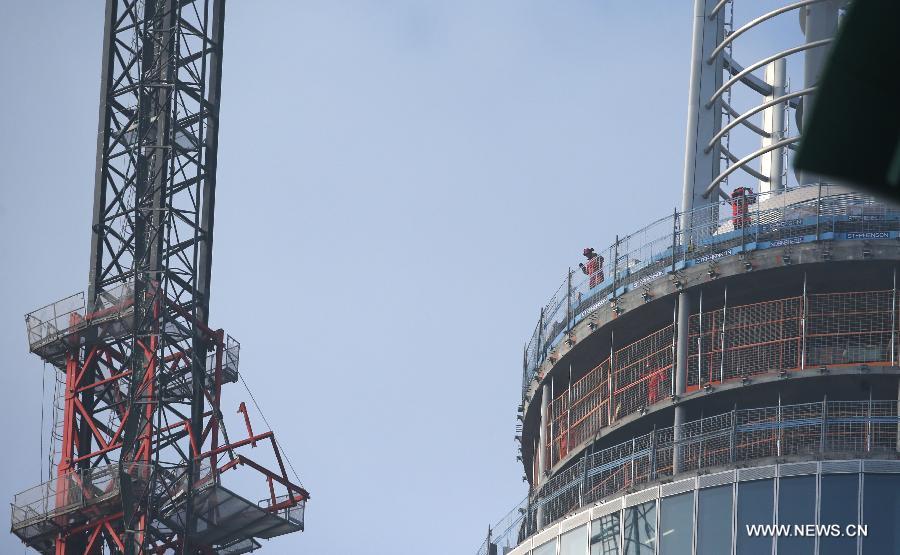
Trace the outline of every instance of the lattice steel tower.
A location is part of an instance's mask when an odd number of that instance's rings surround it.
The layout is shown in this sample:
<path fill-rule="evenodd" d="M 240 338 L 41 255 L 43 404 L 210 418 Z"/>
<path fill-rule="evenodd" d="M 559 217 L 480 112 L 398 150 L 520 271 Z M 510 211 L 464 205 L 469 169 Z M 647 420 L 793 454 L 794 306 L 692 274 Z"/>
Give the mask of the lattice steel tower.
<path fill-rule="evenodd" d="M 55 477 L 16 496 L 12 506 L 12 531 L 29 546 L 44 554 L 245 553 L 261 546 L 257 540 L 301 530 L 307 491 L 288 475 L 279 445 L 271 431 L 254 435 L 246 407 L 241 404 L 248 437 L 229 440 L 220 406 L 222 385 L 238 381 L 238 342 L 209 325 L 210 291 L 225 0 L 107 0 L 88 290 L 38 310 L 26 316 L 30 349 L 60 371 L 60 414 L 55 424 Z M 260 475 L 265 501 L 250 502 L 222 485 L 222 473 L 244 465 Z M 270 445 L 276 472 L 235 450 L 260 443 Z"/>

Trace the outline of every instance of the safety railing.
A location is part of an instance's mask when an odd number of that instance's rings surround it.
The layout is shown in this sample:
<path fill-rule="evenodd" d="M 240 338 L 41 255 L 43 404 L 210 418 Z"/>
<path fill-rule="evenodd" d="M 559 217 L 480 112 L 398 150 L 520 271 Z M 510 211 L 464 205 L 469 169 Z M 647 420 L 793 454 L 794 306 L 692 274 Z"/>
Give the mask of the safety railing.
<path fill-rule="evenodd" d="M 221 384 L 234 383 L 239 379 L 239 367 L 240 343 L 228 334 L 222 349 L 221 370 Z M 193 377 L 189 367 L 185 364 L 182 368 L 182 374 L 168 384 L 168 394 L 174 397 L 189 398 L 193 395 Z M 204 384 L 207 390 L 214 391 L 216 383 L 217 357 L 217 350 L 214 350 L 206 356 L 206 363 Z"/>
<path fill-rule="evenodd" d="M 122 473 L 118 462 L 106 466 L 84 469 L 76 469 L 15 495 L 11 507 L 11 531 L 24 540 L 58 531 L 61 525 L 68 525 L 81 514 L 86 518 L 96 514 L 96 506 L 114 500 L 120 495 Z M 188 482 L 185 467 L 160 467 L 144 462 L 137 462 L 126 465 L 124 473 L 132 484 L 144 488 L 148 487 L 155 472 L 157 480 L 153 491 L 144 492 L 173 502 L 183 496 Z M 198 490 L 214 483 L 214 476 L 209 461 L 204 461 L 199 467 L 199 478 L 194 484 Z"/>
<path fill-rule="evenodd" d="M 85 293 L 80 292 L 29 313 L 25 317 L 29 347 L 33 351 L 66 336 L 74 329 L 86 322 L 105 322 L 107 334 L 116 335 L 118 331 L 115 322 L 132 307 L 134 292 L 134 283 L 122 283 L 105 291 L 100 291 L 92 303 L 85 303 Z M 121 326 L 125 330 L 129 326 Z"/>
<path fill-rule="evenodd" d="M 16 532 L 41 525 L 55 518 L 85 509 L 117 497 L 120 490 L 119 464 L 112 464 L 103 467 L 75 470 L 17 494 L 11 504 L 11 529 Z M 146 481 L 150 465 L 142 464 L 132 464 L 129 475 L 138 480 Z"/>
<path fill-rule="evenodd" d="M 897 363 L 896 346 L 900 314 L 895 290 L 813 294 L 716 309 L 692 315 L 689 321 L 687 391 L 764 374 L 780 374 L 810 368 L 834 367 L 844 365 L 891 365 Z M 675 326 L 671 324 L 616 351 L 593 369 L 560 391 L 554 391 L 548 406 L 550 417 L 546 423 L 545 454 L 551 465 L 565 458 L 573 449 L 616 420 L 642 411 L 658 402 L 669 400 L 674 391 L 672 382 L 676 332 Z"/>
<path fill-rule="evenodd" d="M 83 291 L 70 296 L 33 311 L 25 316 L 27 334 L 29 345 L 32 349 L 45 342 L 55 339 L 61 332 L 71 327 L 73 323 L 84 319 L 85 311 L 85 297 Z"/>
<path fill-rule="evenodd" d="M 543 527 L 586 505 L 618 495 L 636 486 L 684 473 L 777 457 L 800 456 L 846 458 L 850 456 L 872 457 L 881 453 L 892 458 L 897 457 L 900 420 L 897 400 L 831 401 L 824 400 L 817 402 L 737 410 L 685 423 L 676 435 L 674 427 L 660 429 L 601 450 L 584 452 L 571 466 L 549 479 L 538 492 L 519 504 L 492 529 L 491 543 L 514 546 Z M 479 555 L 487 552 L 487 539 L 479 551 Z M 675 459 L 681 460 L 677 471 L 672 467 Z"/>
<path fill-rule="evenodd" d="M 229 335 L 226 335 L 224 348 L 222 354 L 222 383 L 228 383 L 237 382 L 239 375 L 239 367 L 240 343 Z M 214 351 L 207 356 L 207 365 L 208 387 L 212 386 L 216 368 L 216 362 L 217 353 Z"/>
<path fill-rule="evenodd" d="M 306 500 L 298 500 L 297 504 L 285 506 L 284 508 L 275 510 L 274 514 L 291 523 L 298 526 L 303 530 Z M 271 498 L 260 500 L 258 504 L 261 508 L 267 509 L 273 506 Z M 290 498 L 288 495 L 283 495 L 275 498 L 275 505 L 286 504 Z"/>
<path fill-rule="evenodd" d="M 816 241 L 855 239 L 876 240 L 900 237 L 900 210 L 867 195 L 830 185 L 808 185 L 788 189 L 778 194 L 748 194 L 732 200 L 718 202 L 687 212 L 677 212 L 655 221 L 637 232 L 618 238 L 611 246 L 596 251 L 597 259 L 582 262 L 584 269 L 571 270 L 548 302 L 541 308 L 537 325 L 524 351 L 522 390 L 523 397 L 549 354 L 576 325 L 624 292 L 643 286 L 672 272 L 750 250 L 770 248 Z"/>

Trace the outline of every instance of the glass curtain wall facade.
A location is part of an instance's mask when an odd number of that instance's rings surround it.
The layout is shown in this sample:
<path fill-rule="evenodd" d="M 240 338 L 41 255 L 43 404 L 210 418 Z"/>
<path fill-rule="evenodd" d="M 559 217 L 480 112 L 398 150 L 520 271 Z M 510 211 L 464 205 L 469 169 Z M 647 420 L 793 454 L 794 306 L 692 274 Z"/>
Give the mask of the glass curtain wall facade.
<path fill-rule="evenodd" d="M 851 554 L 874 555 L 900 554 L 900 461 L 867 461 L 805 462 L 745 469 L 701 476 L 659 486 L 612 500 L 583 510 L 554 526 L 557 536 L 542 532 L 540 543 L 533 546 L 529 540 L 508 553 L 512 555 L 807 555 Z"/>

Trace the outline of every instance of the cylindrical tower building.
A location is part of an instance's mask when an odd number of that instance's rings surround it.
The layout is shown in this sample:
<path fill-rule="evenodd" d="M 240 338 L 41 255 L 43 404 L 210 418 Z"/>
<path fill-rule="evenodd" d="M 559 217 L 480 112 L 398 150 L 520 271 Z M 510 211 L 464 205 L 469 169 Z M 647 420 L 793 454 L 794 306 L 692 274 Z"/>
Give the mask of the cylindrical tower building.
<path fill-rule="evenodd" d="M 518 441 L 530 494 L 493 529 L 481 552 L 519 555 L 900 554 L 900 360 L 897 268 L 900 264 L 900 209 L 844 185 L 792 173 L 790 162 L 847 1 L 838 0 L 695 0 L 691 74 L 682 208 L 596 253 L 586 251 L 582 272 L 570 273 L 542 311 L 525 353 Z"/>

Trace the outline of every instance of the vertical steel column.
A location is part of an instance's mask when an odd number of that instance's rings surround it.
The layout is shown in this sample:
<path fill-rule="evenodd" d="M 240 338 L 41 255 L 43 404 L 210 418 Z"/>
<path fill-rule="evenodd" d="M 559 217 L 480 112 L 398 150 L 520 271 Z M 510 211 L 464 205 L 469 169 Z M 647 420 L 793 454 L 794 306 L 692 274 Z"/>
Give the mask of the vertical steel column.
<path fill-rule="evenodd" d="M 727 296 L 728 288 L 726 283 L 724 290 L 724 302 L 722 312 L 721 342 L 720 347 L 720 378 L 719 382 L 720 384 L 724 382 L 724 368 L 726 340 L 727 309 L 728 308 L 727 301 Z"/>
<path fill-rule="evenodd" d="M 784 153 L 784 146 L 763 154 L 760 158 L 760 171 L 764 175 L 769 181 L 759 180 L 759 193 L 780 193 L 784 187 L 782 181 Z M 763 129 L 770 135 L 761 139 L 761 147 L 766 148 L 784 139 L 785 115 L 786 103 L 779 103 L 762 110 Z M 786 89 L 786 61 L 783 57 L 768 63 L 765 68 L 765 82 L 772 86 L 772 94 L 765 97 L 764 102 L 770 102 L 785 95 Z"/>
<path fill-rule="evenodd" d="M 701 288 L 699 298 L 698 324 L 699 330 L 697 341 L 697 354 L 698 352 L 697 375 L 698 379 L 697 384 L 698 388 L 702 386 L 703 382 L 702 375 L 703 360 L 704 354 L 702 348 L 703 344 L 702 340 L 703 336 L 703 292 Z"/>
<path fill-rule="evenodd" d="M 677 352 L 677 323 L 678 319 L 677 296 L 676 301 L 673 305 L 673 316 L 672 327 L 673 331 L 671 347 L 671 352 L 672 360 L 670 382 L 670 395 L 673 401 L 676 399 L 676 381 L 675 376 Z"/>
<path fill-rule="evenodd" d="M 761 218 L 760 209 L 761 202 L 757 201 L 754 205 L 756 206 L 756 216 L 755 220 L 756 224 L 754 227 L 754 242 L 758 244 L 760 231 L 762 224 Z"/>
<path fill-rule="evenodd" d="M 547 450 L 547 435 L 549 411 L 549 397 L 553 395 L 550 387 L 546 382 L 542 386 L 541 417 L 541 424 L 539 432 L 539 475 L 533 479 L 534 487 L 534 496 L 536 500 L 543 484 L 546 468 L 549 466 L 546 459 L 548 455 Z M 536 528 L 541 529 L 543 518 L 543 504 L 538 503 L 536 510 Z M 551 427 L 550 431 L 551 441 L 552 441 L 552 420 L 549 424 Z M 552 453 L 552 443 L 550 447 Z M 528 497 L 530 502 L 531 496 Z"/>
<path fill-rule="evenodd" d="M 677 209 L 673 209 L 673 220 L 672 243 L 671 250 L 672 248 L 672 254 L 671 273 L 674 274 L 676 270 L 676 264 L 677 258 L 676 258 L 678 231 L 678 221 L 679 217 Z"/>
<path fill-rule="evenodd" d="M 720 54 L 711 62 L 707 61 L 723 38 L 725 13 L 721 9 L 711 16 L 718 0 L 694 0 L 693 17 L 691 72 L 690 76 L 682 209 L 685 213 L 708 204 L 717 204 L 718 194 L 711 194 L 707 200 L 703 198 L 703 191 L 719 173 L 720 149 L 717 142 L 715 147 L 706 152 L 706 147 L 721 127 L 721 99 L 708 108 L 706 104 L 723 82 L 723 58 Z M 683 222 L 682 232 L 692 228 L 689 222 Z"/>
<path fill-rule="evenodd" d="M 538 328 L 537 341 L 537 352 L 538 352 L 536 364 L 539 366 L 542 364 L 545 358 L 545 354 L 543 346 L 543 338 L 542 338 L 544 323 L 544 312 L 545 308 L 542 306 L 540 313 Z M 537 368 L 534 369 L 537 371 Z"/>
<path fill-rule="evenodd" d="M 710 195 L 711 200 L 703 199 L 703 192 L 719 171 L 720 150 L 717 146 L 706 153 L 705 148 L 721 125 L 721 107 L 719 101 L 707 109 L 706 104 L 722 83 L 722 56 L 717 56 L 711 64 L 706 61 L 722 38 L 724 31 L 724 11 L 715 12 L 716 0 L 694 0 L 691 65 L 686 136 L 681 225 L 682 241 L 686 249 L 694 239 L 693 218 L 693 210 L 702 206 L 717 203 L 717 195 Z M 683 290 L 678 297 L 678 314 L 675 369 L 675 396 L 682 396 L 686 390 L 686 382 L 689 321 L 691 294 Z M 673 474 L 680 472 L 681 458 L 679 442 L 685 417 L 684 407 L 680 403 L 675 406 L 674 423 Z"/>
<path fill-rule="evenodd" d="M 197 179 L 202 181 L 199 225 L 194 234 L 196 260 L 195 265 L 197 294 L 192 309 L 194 319 L 203 324 L 208 323 L 209 317 L 213 238 L 216 191 L 216 176 L 218 157 L 218 134 L 219 126 L 223 55 L 225 0 L 217 0 L 212 5 L 211 21 L 207 20 L 209 40 L 203 47 L 209 51 L 203 59 L 203 73 L 209 72 L 209 83 L 201 83 L 201 95 L 206 92 L 207 102 L 204 107 L 205 117 L 200 120 L 198 142 L 204 142 L 202 164 L 198 164 L 195 173 Z M 191 434 L 198 439 L 203 436 L 203 415 L 205 410 L 206 354 L 209 348 L 208 340 L 197 326 L 193 326 L 191 360 L 192 365 Z M 194 482 L 199 479 L 199 467 L 193 457 L 189 457 L 187 466 L 188 482 L 188 496 L 186 522 L 188 535 L 192 534 L 198 525 L 194 513 Z M 190 539 L 186 538 L 182 551 L 188 554 L 192 547 Z M 217 363 L 221 360 L 221 344 L 217 351 Z M 219 393 L 217 383 L 216 402 Z M 219 341 L 225 341 L 220 334 Z M 220 370 L 217 366 L 217 376 Z"/>
<path fill-rule="evenodd" d="M 897 304 L 896 300 L 897 294 L 897 276 L 896 267 L 892 269 L 892 294 L 891 327 L 891 336 L 890 343 L 891 357 L 890 359 L 892 367 L 896 365 L 896 336 L 897 332 L 896 328 Z"/>
<path fill-rule="evenodd" d="M 522 386 L 523 406 L 524 404 L 524 397 L 528 389 L 528 344 L 526 343 L 523 347 L 523 365 L 522 382 Z"/>
<path fill-rule="evenodd" d="M 572 373 L 572 366 L 570 363 L 569 368 L 569 382 L 567 388 L 566 420 L 566 451 L 567 455 L 571 451 L 572 443 L 571 416 L 573 386 Z"/>
<path fill-rule="evenodd" d="M 820 241 L 821 235 L 820 225 L 821 215 L 821 198 L 822 184 L 818 183 L 817 187 L 816 208 L 816 242 Z"/>
<path fill-rule="evenodd" d="M 782 442 L 782 402 L 781 393 L 779 390 L 778 397 L 778 401 L 776 419 L 776 455 L 780 457 L 782 448 L 781 446 Z"/>
<path fill-rule="evenodd" d="M 76 404 L 75 380 L 78 367 L 78 358 L 77 353 L 68 353 L 66 356 L 63 428 L 61 459 L 57 468 L 57 489 L 54 501 L 57 507 L 64 507 L 69 504 L 67 482 L 77 482 L 72 479 L 74 450 L 74 437 L 76 433 Z M 65 555 L 76 548 L 75 542 L 80 541 L 78 537 L 69 537 L 61 530 L 55 541 L 55 555 Z"/>
<path fill-rule="evenodd" d="M 630 481 L 629 485 L 634 482 L 635 478 L 635 462 L 636 442 L 636 438 L 633 437 L 631 442 L 630 463 Z"/>
<path fill-rule="evenodd" d="M 583 471 L 579 488 L 579 506 L 584 506 L 586 502 L 585 497 L 585 489 L 588 475 L 590 454 L 592 450 L 593 444 L 592 442 L 584 451 L 582 462 Z"/>
<path fill-rule="evenodd" d="M 618 252 L 619 242 L 619 236 L 616 234 L 614 246 L 612 285 L 613 317 L 618 316 L 617 295 L 618 260 L 619 260 Z"/>
<path fill-rule="evenodd" d="M 614 404 L 615 398 L 614 394 L 615 390 L 614 378 L 615 374 L 614 367 L 614 331 L 610 331 L 610 347 L 608 383 L 608 418 L 607 425 L 612 425 L 614 419 L 616 415 Z"/>
<path fill-rule="evenodd" d="M 133 275 L 134 281 L 134 323 L 130 356 L 132 375 L 128 403 L 130 409 L 123 428 L 119 475 L 121 483 L 124 528 L 123 537 L 126 555 L 142 554 L 148 542 L 153 511 L 146 491 L 153 487 L 134 476 L 143 472 L 152 460 L 158 460 L 158 453 L 151 453 L 151 438 L 154 434 L 156 365 L 161 365 L 160 332 L 163 307 L 160 300 L 165 294 L 167 259 L 166 208 L 170 198 L 170 163 L 173 145 L 174 83 L 177 79 L 174 63 L 177 49 L 177 7 L 174 0 L 146 1 L 138 39 L 140 46 L 137 117 L 136 157 L 134 181 Z"/>
<path fill-rule="evenodd" d="M 691 296 L 686 290 L 678 295 L 678 318 L 676 331 L 677 335 L 675 370 L 675 394 L 677 398 L 674 414 L 673 445 L 673 475 L 681 472 L 681 464 L 682 458 L 680 442 L 682 435 L 682 428 L 686 417 L 684 408 L 680 398 L 686 393 L 687 372 L 688 334 Z"/>
<path fill-rule="evenodd" d="M 699 421 L 699 434 L 698 449 L 697 470 L 699 471 L 703 466 L 702 461 L 703 463 L 703 420 L 702 416 L 703 412 L 701 409 L 701 417 Z"/>
<path fill-rule="evenodd" d="M 572 321 L 574 316 L 572 309 L 572 270 L 570 266 L 568 270 L 567 279 L 567 295 L 566 300 L 567 304 L 566 313 L 567 322 L 566 324 L 567 344 L 571 344 Z"/>
<path fill-rule="evenodd" d="M 731 421 L 729 445 L 729 462 L 732 463 L 735 461 L 736 449 L 736 419 L 737 411 L 735 406 L 731 412 Z"/>
<path fill-rule="evenodd" d="M 801 370 L 805 369 L 806 363 L 807 328 L 808 308 L 807 279 L 807 273 L 804 271 L 803 278 L 803 284 L 801 310 L 801 341 L 800 364 L 800 368 Z"/>
<path fill-rule="evenodd" d="M 550 409 L 548 404 L 549 434 L 549 452 L 548 450 L 549 459 L 546 464 L 548 470 L 554 465 L 554 459 L 553 452 L 554 454 L 555 436 L 557 430 L 555 430 L 555 424 L 552 412 Z M 555 381 L 552 374 L 550 376 L 550 399 L 548 403 L 554 400 L 555 395 L 554 384 Z"/>
<path fill-rule="evenodd" d="M 866 430 L 866 452 L 871 452 L 872 444 L 872 392 L 871 385 L 868 386 L 869 392 L 867 407 Z"/>

